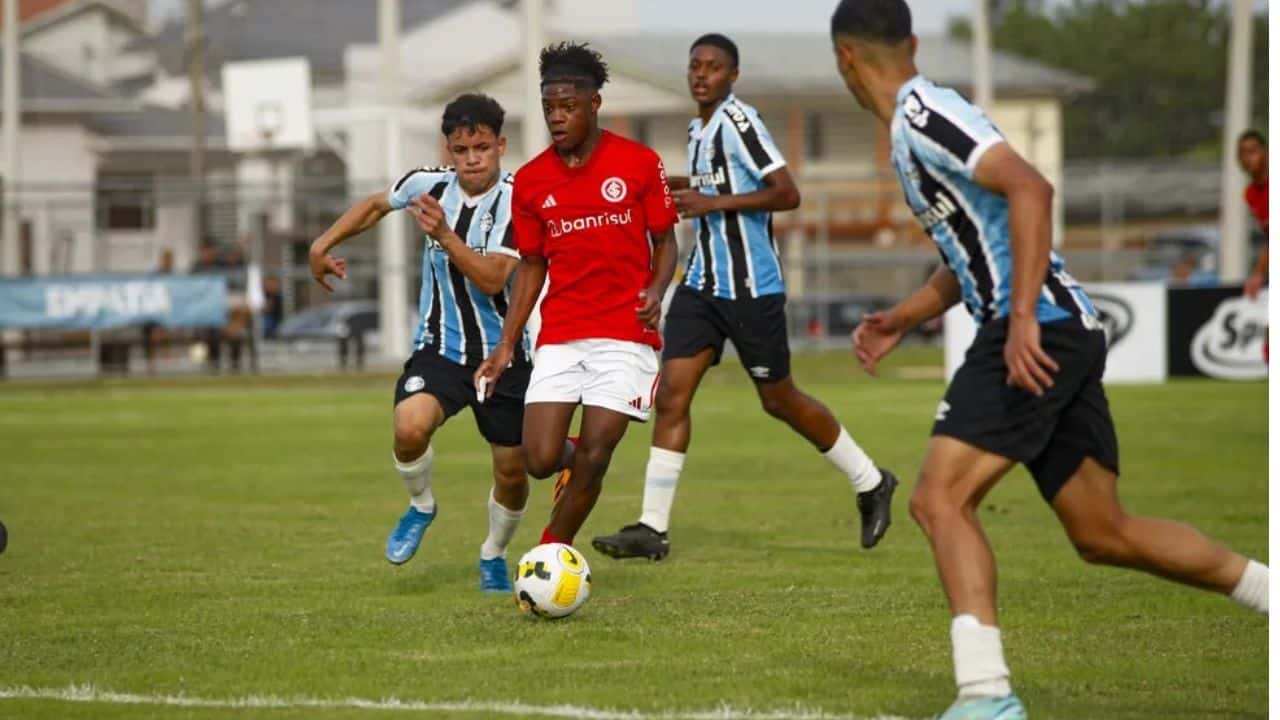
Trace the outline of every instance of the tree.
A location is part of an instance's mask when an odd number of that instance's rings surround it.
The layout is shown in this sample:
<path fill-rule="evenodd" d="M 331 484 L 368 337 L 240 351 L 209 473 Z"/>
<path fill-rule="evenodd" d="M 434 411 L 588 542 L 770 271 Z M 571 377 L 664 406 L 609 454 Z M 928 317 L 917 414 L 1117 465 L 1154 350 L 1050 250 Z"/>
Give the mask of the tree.
<path fill-rule="evenodd" d="M 1221 143 L 1221 114 L 1224 101 L 1229 8 L 1210 0 L 1076 0 L 1046 13 L 1040 0 L 998 0 L 992 12 L 992 42 L 998 49 L 1092 78 L 1096 90 L 1070 99 L 1064 106 L 1064 150 L 1067 157 L 1175 157 Z M 1265 127 L 1267 100 L 1267 19 L 1259 16 L 1254 41 L 1253 109 L 1261 127 Z M 964 38 L 969 29 L 964 21 L 952 21 L 950 33 Z"/>

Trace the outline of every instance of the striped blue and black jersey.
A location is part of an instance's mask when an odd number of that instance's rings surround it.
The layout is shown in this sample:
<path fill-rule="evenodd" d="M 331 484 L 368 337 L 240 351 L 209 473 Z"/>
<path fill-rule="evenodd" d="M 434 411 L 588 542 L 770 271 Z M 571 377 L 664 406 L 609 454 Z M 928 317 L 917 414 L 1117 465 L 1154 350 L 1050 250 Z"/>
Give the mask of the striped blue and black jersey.
<path fill-rule="evenodd" d="M 892 162 L 909 206 L 938 247 L 945 262 L 958 279 L 966 307 L 978 323 L 1008 316 L 1012 290 L 1012 262 L 1008 204 L 1005 197 L 982 188 L 974 179 L 975 168 L 984 151 L 1005 140 L 983 112 L 953 90 L 936 86 L 918 75 L 900 88 L 891 127 Z M 1066 272 L 1063 260 L 1053 251 L 1036 310 L 1039 321 L 1048 322 L 1074 317 L 1095 318 L 1097 313 L 1078 283 Z"/>
<path fill-rule="evenodd" d="M 713 212 L 693 220 L 696 244 L 687 264 L 684 283 L 692 288 L 720 298 L 745 299 L 784 293 L 785 289 L 773 228 L 772 213 L 768 211 Z M 709 195 L 746 194 L 765 188 L 764 177 L 786 164 L 758 113 L 731 94 L 721 103 L 705 126 L 699 117 L 690 122 L 688 150 L 691 187 Z"/>
<path fill-rule="evenodd" d="M 491 296 L 481 291 L 449 260 L 448 255 L 431 237 L 425 237 L 419 310 L 419 324 L 414 340 L 415 350 L 429 348 L 455 363 L 474 366 L 488 356 L 499 339 L 509 302 L 510 280 L 502 292 Z M 407 173 L 388 192 L 392 209 L 403 209 L 421 194 L 429 194 L 438 200 L 451 227 L 473 250 L 481 254 L 502 254 L 518 258 L 511 222 L 512 175 L 506 174 L 482 196 L 470 197 L 462 189 L 453 168 L 420 168 Z M 528 359 L 527 338 L 515 354 L 517 363 Z"/>

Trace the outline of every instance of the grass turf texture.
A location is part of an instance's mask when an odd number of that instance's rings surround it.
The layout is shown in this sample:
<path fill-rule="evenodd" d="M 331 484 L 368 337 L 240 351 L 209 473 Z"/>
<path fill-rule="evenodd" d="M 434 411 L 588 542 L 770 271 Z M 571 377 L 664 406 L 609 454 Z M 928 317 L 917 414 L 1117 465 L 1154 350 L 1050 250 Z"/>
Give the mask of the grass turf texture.
<path fill-rule="evenodd" d="M 799 385 L 827 403 L 875 459 L 901 476 L 894 526 L 876 551 L 859 550 L 853 496 L 848 484 L 805 442 L 759 411 L 750 383 L 732 362 L 710 373 L 694 406 L 694 438 L 674 512 L 673 555 L 661 564 L 612 561 L 590 549 L 588 539 L 634 520 L 639 509 L 649 428 L 635 425 L 616 455 L 602 498 L 578 540 L 594 572 L 593 596 L 580 613 L 564 622 L 532 622 L 518 615 L 511 599 L 478 593 L 476 562 L 485 531 L 489 456 L 467 412 L 451 421 L 436 437 L 435 490 L 443 510 L 415 560 L 398 569 L 381 559 L 383 540 L 405 505 L 402 485 L 390 465 L 391 378 L 373 377 L 8 385 L 0 389 L 0 517 L 10 528 L 9 549 L 0 558 L 0 688 L 86 685 L 126 693 L 229 699 L 247 696 L 500 701 L 662 713 L 732 708 L 924 717 L 940 711 L 953 697 L 947 613 L 926 542 L 905 511 L 942 384 L 894 379 L 896 368 L 937 362 L 932 352 L 904 351 L 877 381 L 862 377 L 845 354 L 800 356 L 794 366 Z M 1023 470 L 1017 470 L 992 492 L 980 511 L 999 560 L 1002 626 L 1016 689 L 1035 718 L 1263 718 L 1267 701 L 1266 621 L 1225 600 L 1130 572 L 1087 566 L 1078 560 Z M 1133 512 L 1184 519 L 1250 556 L 1266 558 L 1266 398 L 1264 384 L 1175 382 L 1166 386 L 1110 388 L 1123 453 L 1122 497 Z M 194 709 L 3 699 L 2 717 L 359 717 L 361 710 Z M 549 512 L 550 483 L 533 484 L 529 511 L 510 552 L 512 562 L 535 542 Z"/>

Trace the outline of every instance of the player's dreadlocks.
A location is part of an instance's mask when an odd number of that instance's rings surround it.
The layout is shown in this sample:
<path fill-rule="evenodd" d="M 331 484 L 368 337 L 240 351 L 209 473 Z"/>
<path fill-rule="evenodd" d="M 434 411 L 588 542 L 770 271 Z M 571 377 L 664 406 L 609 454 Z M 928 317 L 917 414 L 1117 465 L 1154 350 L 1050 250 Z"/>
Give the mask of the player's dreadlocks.
<path fill-rule="evenodd" d="M 571 83 L 580 88 L 599 90 L 609 79 L 608 67 L 599 52 L 590 49 L 586 43 L 563 42 L 558 44 L 547 46 L 540 53 L 539 67 L 542 87 L 554 83 Z"/>

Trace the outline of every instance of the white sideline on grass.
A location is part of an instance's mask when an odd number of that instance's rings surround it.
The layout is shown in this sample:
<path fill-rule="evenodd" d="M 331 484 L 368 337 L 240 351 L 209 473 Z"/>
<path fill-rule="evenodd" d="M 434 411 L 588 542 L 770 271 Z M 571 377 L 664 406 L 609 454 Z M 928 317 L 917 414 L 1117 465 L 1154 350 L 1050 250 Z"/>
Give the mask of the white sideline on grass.
<path fill-rule="evenodd" d="M 909 720 L 894 716 L 867 718 L 797 708 L 793 710 L 760 712 L 723 706 L 712 710 L 645 713 L 639 711 L 609 710 L 571 705 L 535 705 L 516 702 L 476 701 L 472 700 L 433 702 L 385 698 L 381 699 L 349 698 L 285 697 L 267 695 L 254 695 L 238 698 L 218 699 L 181 695 L 144 695 L 101 690 L 91 685 L 73 685 L 65 688 L 34 688 L 25 686 L 0 688 L 0 699 L 25 699 L 85 703 L 190 707 L 222 709 L 288 709 L 309 708 L 326 710 L 355 709 L 388 711 L 485 713 L 493 715 L 556 717 L 580 720 Z"/>

